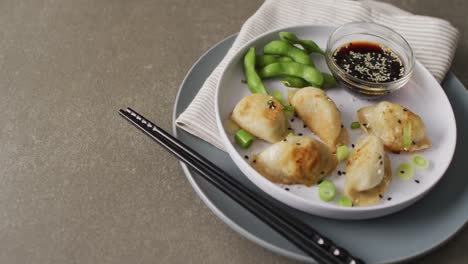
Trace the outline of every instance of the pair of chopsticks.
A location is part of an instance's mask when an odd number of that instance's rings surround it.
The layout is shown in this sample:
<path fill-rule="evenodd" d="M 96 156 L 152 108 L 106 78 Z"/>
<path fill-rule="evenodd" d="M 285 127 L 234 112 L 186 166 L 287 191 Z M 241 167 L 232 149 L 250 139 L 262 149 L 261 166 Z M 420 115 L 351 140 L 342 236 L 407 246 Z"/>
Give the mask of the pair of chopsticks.
<path fill-rule="evenodd" d="M 294 216 L 276 207 L 244 186 L 237 180 L 223 171 L 214 164 L 138 113 L 130 108 L 119 110 L 119 114 L 174 155 L 180 160 L 192 168 L 208 181 L 260 219 L 295 245 L 305 253 L 313 258 L 320 263 L 341 263 L 352 264 L 365 263 L 361 260 L 354 257 L 345 250 L 337 246 L 330 240 L 321 235 L 309 226 Z"/>

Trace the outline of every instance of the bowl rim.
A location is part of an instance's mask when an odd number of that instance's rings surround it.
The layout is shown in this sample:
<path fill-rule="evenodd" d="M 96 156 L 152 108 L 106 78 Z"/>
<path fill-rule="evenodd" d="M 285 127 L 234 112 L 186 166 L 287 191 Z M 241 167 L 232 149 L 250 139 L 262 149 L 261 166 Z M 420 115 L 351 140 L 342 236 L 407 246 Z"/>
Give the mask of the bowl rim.
<path fill-rule="evenodd" d="M 330 67 L 331 72 L 336 71 L 355 82 L 359 83 L 359 85 L 367 85 L 371 86 L 380 85 L 385 88 L 378 89 L 378 87 L 374 87 L 370 89 L 363 88 L 361 89 L 367 90 L 371 90 L 375 89 L 379 90 L 388 90 L 385 86 L 390 86 L 394 84 L 397 84 L 410 78 L 412 74 L 414 69 L 415 63 L 414 53 L 412 48 L 408 41 L 400 34 L 391 28 L 381 24 L 373 22 L 351 22 L 335 28 L 329 37 L 327 41 L 327 46 L 325 52 L 326 60 L 334 66 L 333 71 Z M 332 37 L 340 30 L 346 29 L 347 27 L 356 26 L 360 25 L 370 25 L 379 27 L 382 29 L 387 30 L 401 39 L 408 48 L 410 54 L 409 58 L 409 68 L 406 74 L 400 78 L 396 80 L 388 82 L 372 82 L 363 80 L 353 76 L 344 71 L 333 59 L 332 56 L 331 44 Z M 368 33 L 359 33 L 362 35 L 374 36 L 383 39 L 387 39 L 380 35 Z M 344 35 L 347 36 L 351 36 L 357 33 Z"/>
<path fill-rule="evenodd" d="M 336 27 L 327 25 L 321 25 L 305 24 L 278 28 L 267 31 L 248 41 L 234 52 L 233 56 L 226 62 L 225 67 L 219 76 L 215 91 L 215 105 L 216 122 L 220 131 L 220 135 L 227 152 L 236 165 L 249 180 L 261 190 L 274 199 L 286 205 L 309 214 L 318 215 L 335 219 L 366 219 L 379 217 L 396 212 L 410 205 L 423 197 L 441 180 L 452 161 L 455 151 L 457 136 L 457 130 L 453 108 L 450 103 L 445 92 L 442 92 L 450 107 L 450 115 L 447 117 L 454 123 L 454 128 L 451 133 L 452 140 L 449 155 L 449 160 L 445 165 L 441 167 L 440 174 L 427 188 L 419 193 L 413 193 L 404 200 L 398 203 L 372 204 L 374 205 L 359 207 L 341 207 L 337 205 L 313 200 L 309 200 L 289 192 L 285 192 L 281 187 L 267 179 L 259 173 L 247 162 L 242 158 L 229 139 L 220 114 L 220 104 L 219 100 L 221 83 L 226 73 L 238 59 L 242 58 L 241 54 L 244 54 L 251 45 L 270 35 L 283 31 L 295 31 L 300 28 L 314 28 L 321 27 L 330 31 Z M 311 207 L 327 210 L 327 216 L 322 213 L 312 213 L 291 205 L 267 192 L 262 189 L 259 184 L 251 179 L 253 176 L 259 181 L 267 185 L 275 191 L 281 191 L 283 196 L 297 203 Z M 426 72 L 429 77 L 433 82 L 438 83 L 434 76 L 419 62 L 415 61 L 422 70 Z M 337 216 L 329 216 L 332 212 L 351 213 L 355 214 L 347 217 Z M 381 212 L 375 216 L 371 216 L 355 217 L 358 213 Z M 245 168 L 248 172 L 247 174 L 242 168 Z M 239 166 L 240 162 L 244 167 Z M 442 89 L 439 84 L 439 89 Z M 381 213 L 388 211 L 388 213 Z"/>

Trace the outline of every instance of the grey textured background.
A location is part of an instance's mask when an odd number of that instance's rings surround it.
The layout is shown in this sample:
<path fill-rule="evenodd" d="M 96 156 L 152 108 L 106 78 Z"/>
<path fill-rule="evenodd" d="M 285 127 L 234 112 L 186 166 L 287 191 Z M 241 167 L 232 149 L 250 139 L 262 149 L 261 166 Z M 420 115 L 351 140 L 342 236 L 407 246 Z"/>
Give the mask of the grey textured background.
<path fill-rule="evenodd" d="M 265 250 L 241 237 L 215 217 L 196 196 L 185 178 L 177 161 L 119 118 L 115 111 L 121 106 L 132 105 L 164 128 L 170 130 L 173 105 L 178 87 L 189 68 L 202 53 L 219 40 L 238 31 L 244 21 L 257 9 L 261 2 L 248 0 L 236 1 L 128 0 L 64 0 L 28 1 L 0 0 L 0 171 L 0 263 L 293 263 Z M 468 84 L 467 62 L 468 2 L 461 0 L 409 0 L 389 1 L 414 13 L 436 16 L 450 20 L 463 34 L 452 69 L 464 84 Z M 414 263 L 461 263 L 467 260 L 468 232 L 466 228 L 446 245 Z"/>

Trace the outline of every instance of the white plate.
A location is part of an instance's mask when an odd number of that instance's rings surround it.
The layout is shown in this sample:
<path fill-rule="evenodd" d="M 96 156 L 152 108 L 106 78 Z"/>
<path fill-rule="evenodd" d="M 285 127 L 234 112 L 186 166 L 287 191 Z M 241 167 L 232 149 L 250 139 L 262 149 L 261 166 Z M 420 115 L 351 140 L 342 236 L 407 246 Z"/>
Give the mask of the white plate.
<path fill-rule="evenodd" d="M 308 187 L 301 185 L 292 185 L 286 186 L 272 183 L 255 171 L 243 157 L 258 153 L 270 144 L 257 139 L 252 146 L 246 151 L 238 147 L 233 140 L 233 136 L 222 129 L 221 136 L 228 153 L 239 168 L 258 187 L 276 199 L 295 208 L 312 214 L 339 219 L 361 219 L 377 217 L 395 212 L 408 206 L 422 197 L 440 180 L 449 165 L 454 153 L 456 138 L 456 126 L 452 108 L 442 88 L 433 77 L 421 64 L 417 62 L 412 78 L 407 85 L 400 90 L 388 96 L 377 101 L 369 101 L 357 98 L 341 87 L 328 90 L 327 93 L 337 105 L 341 112 L 344 125 L 349 128 L 350 123 L 357 120 L 355 111 L 364 106 L 370 105 L 382 100 L 387 100 L 401 104 L 421 116 L 427 127 L 427 134 L 433 144 L 432 148 L 417 153 L 423 155 L 432 163 L 427 169 L 415 171 L 415 175 L 411 180 L 403 181 L 396 176 L 396 167 L 404 161 L 408 161 L 413 154 L 390 154 L 393 176 L 392 182 L 383 199 L 377 204 L 371 206 L 347 208 L 338 206 L 336 202 L 323 202 L 318 197 L 316 186 Z M 295 33 L 301 38 L 312 39 L 324 48 L 333 28 L 324 26 L 301 26 L 272 31 L 259 36 L 241 48 L 228 64 L 218 84 L 216 99 L 216 111 L 218 127 L 222 128 L 236 104 L 245 96 L 250 93 L 246 85 L 241 82 L 244 78 L 242 60 L 247 49 L 252 46 L 257 47 L 257 51 L 271 40 L 278 39 L 277 32 L 282 31 L 289 31 Z M 337 176 L 337 170 L 344 171 L 344 161 L 337 168 L 327 179 L 333 180 L 339 193 L 343 190 L 344 176 Z M 306 136 L 316 137 L 307 128 L 303 129 L 303 122 L 296 117 L 290 124 L 296 133 L 302 133 Z M 270 92 L 277 90 L 286 95 L 286 89 L 279 80 L 269 80 L 264 83 Z M 321 71 L 329 72 L 324 59 L 319 55 L 312 55 L 315 63 Z M 351 144 L 364 135 L 363 131 L 348 129 Z"/>

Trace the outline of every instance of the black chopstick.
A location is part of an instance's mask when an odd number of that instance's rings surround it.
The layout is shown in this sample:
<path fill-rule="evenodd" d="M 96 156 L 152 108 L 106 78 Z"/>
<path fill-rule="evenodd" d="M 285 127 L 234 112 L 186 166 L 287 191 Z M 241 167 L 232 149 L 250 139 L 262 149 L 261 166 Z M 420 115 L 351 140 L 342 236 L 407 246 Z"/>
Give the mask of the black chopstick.
<path fill-rule="evenodd" d="M 365 263 L 362 261 L 352 256 L 345 250 L 334 245 L 332 241 L 322 236 L 310 227 L 295 217 L 275 207 L 245 187 L 238 181 L 234 178 L 228 175 L 218 167 L 160 128 L 155 125 L 132 109 L 129 108 L 118 112 L 126 119 L 180 159 L 182 161 L 194 169 L 202 176 L 214 185 L 266 223 L 289 240 L 306 253 L 321 263 Z"/>

